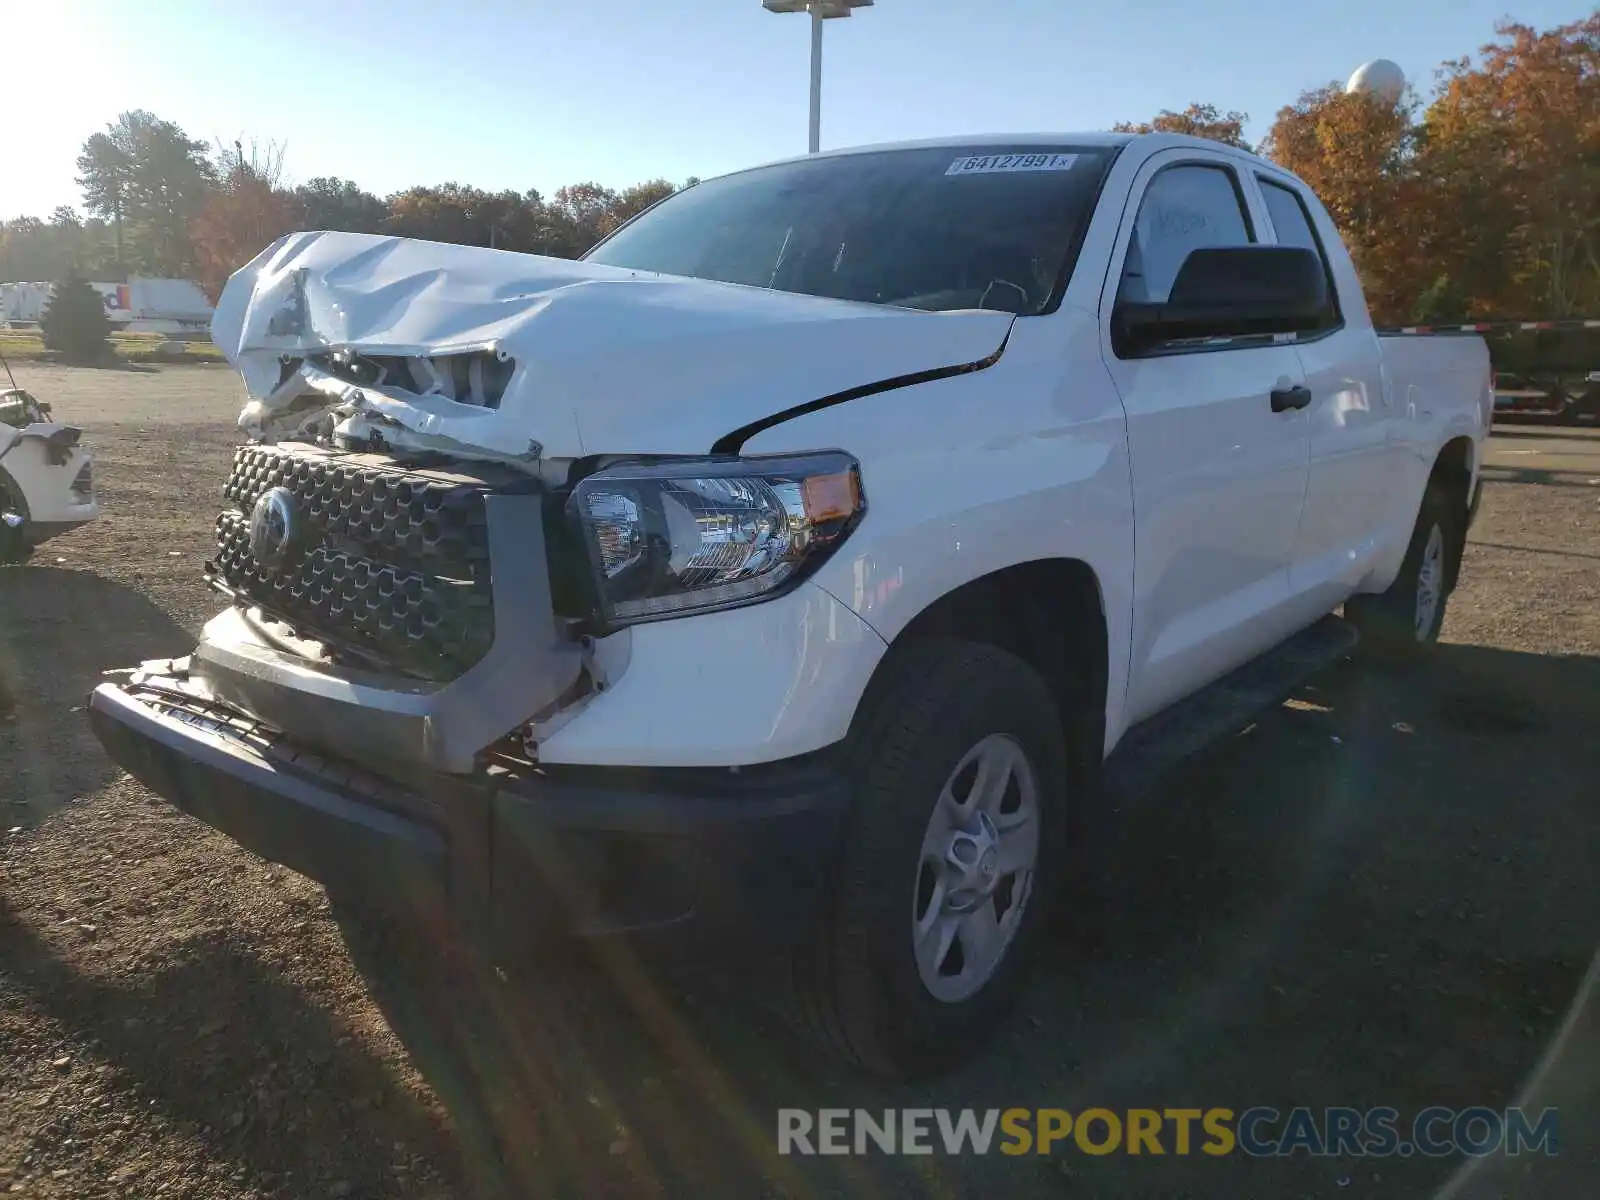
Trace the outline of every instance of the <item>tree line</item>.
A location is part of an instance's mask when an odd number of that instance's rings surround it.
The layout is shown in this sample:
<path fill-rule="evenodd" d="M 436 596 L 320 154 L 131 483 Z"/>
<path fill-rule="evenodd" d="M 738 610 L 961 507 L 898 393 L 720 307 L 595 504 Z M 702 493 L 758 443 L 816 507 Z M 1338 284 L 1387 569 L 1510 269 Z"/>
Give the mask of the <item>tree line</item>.
<path fill-rule="evenodd" d="M 83 210 L 60 206 L 46 219 L 27 217 L 0 222 L 0 280 L 54 281 L 71 277 L 123 282 L 130 275 L 194 279 L 214 297 L 230 273 L 285 232 L 313 229 L 386 234 L 574 258 L 624 221 L 678 188 L 661 178 L 616 190 L 591 181 L 562 187 L 547 198 L 536 189 L 493 192 L 455 182 L 412 187 L 381 198 L 347 179 L 321 176 L 291 187 L 283 182 L 283 148 L 277 145 L 207 145 L 188 136 L 178 125 L 141 110 L 127 112 L 85 141 L 77 163 Z"/>
<path fill-rule="evenodd" d="M 1375 319 L 1384 323 L 1600 314 L 1600 14 L 1599 10 L 1584 19 L 1545 31 L 1505 22 L 1476 56 L 1444 63 L 1426 105 L 1410 88 L 1396 105 L 1328 83 L 1282 108 L 1257 151 L 1295 172 L 1318 192 L 1357 262 Z M 204 146 L 174 124 L 142 111 L 126 113 L 85 142 L 79 163 L 84 215 L 64 207 L 45 220 L 25 218 L 0 225 L 0 279 L 121 278 L 127 273 L 191 277 L 215 294 L 229 273 L 285 231 L 312 228 L 375 232 L 574 258 L 622 221 L 677 189 L 661 178 L 618 191 L 590 182 L 561 187 L 546 199 L 537 190 L 490 192 L 457 183 L 410 188 L 381 199 L 348 180 L 321 177 L 293 187 L 283 185 L 281 147 Z M 1186 132 L 1245 148 L 1246 114 L 1199 103 L 1118 130 Z"/>
<path fill-rule="evenodd" d="M 1499 316 L 1551 318 L 1600 315 L 1600 16 L 1600 9 L 1583 20 L 1542 32 L 1521 24 L 1503 22 L 1477 56 L 1444 63 L 1426 106 L 1410 88 L 1396 105 L 1331 84 L 1310 90 L 1280 110 L 1258 152 L 1298 174 L 1321 198 L 1355 258 L 1370 306 L 1380 323 L 1465 321 Z M 1164 112 L 1147 124 L 1121 128 L 1191 133 L 1247 148 L 1242 132 L 1245 114 L 1195 104 L 1182 113 Z"/>

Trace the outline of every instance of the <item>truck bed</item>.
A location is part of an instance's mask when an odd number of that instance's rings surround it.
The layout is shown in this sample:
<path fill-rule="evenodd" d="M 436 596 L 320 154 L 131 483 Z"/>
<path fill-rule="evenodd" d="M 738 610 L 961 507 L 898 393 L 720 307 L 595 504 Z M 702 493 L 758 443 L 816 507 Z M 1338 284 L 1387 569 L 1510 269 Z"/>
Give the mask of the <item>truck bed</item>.
<path fill-rule="evenodd" d="M 1465 332 L 1439 336 L 1419 336 L 1380 332 L 1386 397 L 1404 413 L 1425 422 L 1450 407 L 1458 406 L 1461 396 L 1476 396 L 1482 410 L 1485 428 L 1491 418 L 1493 406 L 1492 378 L 1489 351 L 1481 335 Z"/>

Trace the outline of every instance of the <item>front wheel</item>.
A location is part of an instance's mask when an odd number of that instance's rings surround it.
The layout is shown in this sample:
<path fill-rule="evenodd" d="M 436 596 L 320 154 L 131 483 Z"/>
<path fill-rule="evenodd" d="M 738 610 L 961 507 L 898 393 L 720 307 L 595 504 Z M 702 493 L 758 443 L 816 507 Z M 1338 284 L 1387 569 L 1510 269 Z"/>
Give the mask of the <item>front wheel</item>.
<path fill-rule="evenodd" d="M 1345 603 L 1345 616 L 1357 627 L 1368 650 L 1389 658 L 1412 657 L 1437 643 L 1458 568 L 1460 545 L 1458 533 L 1461 513 L 1444 490 L 1430 487 L 1425 497 L 1401 570 L 1392 585 L 1382 594 L 1353 596 Z"/>
<path fill-rule="evenodd" d="M 0 471 L 0 565 L 9 565 L 24 562 L 30 555 L 32 549 L 27 540 L 27 508 L 9 480 Z"/>
<path fill-rule="evenodd" d="M 940 639 L 900 647 L 870 696 L 852 734 L 855 793 L 833 892 L 795 965 L 797 989 L 808 1024 L 834 1051 L 868 1070 L 902 1079 L 952 1066 L 993 1036 L 1020 990 L 1043 928 L 1044 908 L 1062 872 L 1069 761 L 1061 719 L 1045 682 L 1024 662 L 993 646 Z"/>

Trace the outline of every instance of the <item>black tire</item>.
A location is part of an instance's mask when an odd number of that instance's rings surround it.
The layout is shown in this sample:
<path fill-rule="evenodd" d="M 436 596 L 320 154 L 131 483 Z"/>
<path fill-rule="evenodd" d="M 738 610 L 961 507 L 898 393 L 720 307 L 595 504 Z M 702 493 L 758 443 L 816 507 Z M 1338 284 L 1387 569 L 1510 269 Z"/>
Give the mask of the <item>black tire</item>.
<path fill-rule="evenodd" d="M 1464 529 L 1464 512 L 1449 490 L 1431 484 L 1426 492 L 1400 572 L 1385 593 L 1353 596 L 1344 605 L 1345 617 L 1356 626 L 1361 636 L 1364 653 L 1389 660 L 1409 660 L 1424 654 L 1437 643 L 1450 596 L 1458 576 Z M 1434 584 L 1436 601 L 1432 606 L 1431 619 L 1424 620 L 1418 604 L 1428 570 L 1438 571 Z M 1435 544 L 1441 557 L 1432 563 Z"/>
<path fill-rule="evenodd" d="M 26 503 L 13 483 L 4 471 L 0 471 L 0 566 L 21 564 L 31 556 L 33 549 L 27 538 L 27 526 L 28 512 Z M 23 523 L 14 525 L 5 519 L 8 514 L 21 518 Z"/>
<path fill-rule="evenodd" d="M 1021 989 L 1045 928 L 1047 912 L 1064 868 L 1069 758 L 1061 720 L 1045 682 L 1023 661 L 993 646 L 931 638 L 896 648 L 861 706 L 849 743 L 855 798 L 842 843 L 836 879 L 812 933 L 794 959 L 793 989 L 804 1025 L 829 1049 L 858 1067 L 899 1080 L 931 1074 L 958 1064 L 994 1034 Z M 912 943 L 912 908 L 918 901 L 923 843 L 938 796 L 969 751 L 993 734 L 1007 735 L 1024 752 L 1037 785 L 1038 843 L 1032 882 L 1016 918 L 1015 931 L 988 981 L 963 1000 L 936 999 L 921 978 Z M 1016 888 L 1018 876 L 1001 877 L 1000 888 Z"/>
<path fill-rule="evenodd" d="M 1571 424 L 1582 424 L 1600 422 L 1600 387 L 1569 402 L 1567 415 Z"/>

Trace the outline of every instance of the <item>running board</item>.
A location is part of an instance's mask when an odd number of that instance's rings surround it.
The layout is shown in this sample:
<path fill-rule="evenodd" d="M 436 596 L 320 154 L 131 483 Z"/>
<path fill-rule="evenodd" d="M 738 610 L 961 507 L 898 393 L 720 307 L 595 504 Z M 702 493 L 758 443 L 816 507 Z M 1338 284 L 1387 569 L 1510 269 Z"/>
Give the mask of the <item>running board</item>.
<path fill-rule="evenodd" d="M 1127 731 L 1105 765 L 1105 794 L 1114 806 L 1123 807 L 1145 797 L 1171 772 L 1216 741 L 1240 732 L 1265 712 L 1277 706 L 1312 677 L 1349 651 L 1359 642 L 1355 626 L 1331 614 L 1261 656 Z"/>

